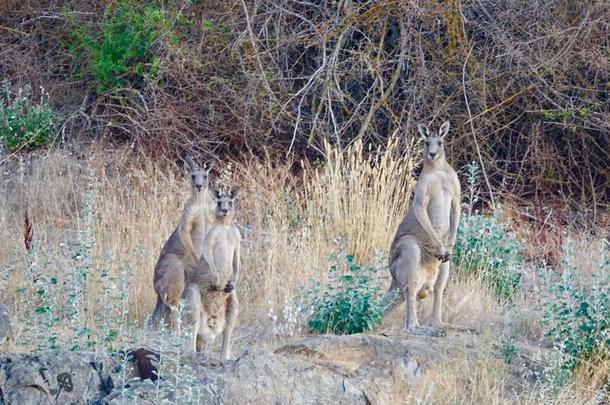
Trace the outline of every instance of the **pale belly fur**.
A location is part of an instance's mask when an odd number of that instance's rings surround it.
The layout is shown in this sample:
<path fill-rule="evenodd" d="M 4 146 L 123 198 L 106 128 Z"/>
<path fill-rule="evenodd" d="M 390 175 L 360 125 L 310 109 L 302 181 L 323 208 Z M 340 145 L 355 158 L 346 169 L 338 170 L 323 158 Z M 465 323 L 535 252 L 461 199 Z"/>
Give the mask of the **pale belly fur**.
<path fill-rule="evenodd" d="M 443 189 L 441 188 L 434 193 L 431 197 L 431 199 L 427 208 L 428 215 L 433 228 L 441 238 L 443 242 L 448 242 L 446 240 L 450 225 L 451 199 L 451 194 L 449 190 Z"/>
<path fill-rule="evenodd" d="M 232 275 L 232 268 L 234 249 L 225 247 L 229 244 L 225 242 L 227 241 L 221 240 L 213 251 L 214 264 L 219 273 L 221 284 L 222 285 L 226 284 L 230 279 Z"/>

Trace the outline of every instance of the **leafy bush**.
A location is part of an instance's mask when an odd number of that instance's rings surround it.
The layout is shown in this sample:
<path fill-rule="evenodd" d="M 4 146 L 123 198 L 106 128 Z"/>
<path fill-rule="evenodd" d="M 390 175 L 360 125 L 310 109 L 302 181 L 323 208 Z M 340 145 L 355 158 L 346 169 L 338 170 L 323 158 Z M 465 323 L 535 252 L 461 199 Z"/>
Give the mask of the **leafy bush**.
<path fill-rule="evenodd" d="M 480 276 L 493 290 L 497 296 L 503 299 L 508 299 L 519 289 L 521 276 L 518 270 L 518 264 L 521 260 L 523 247 L 521 243 L 500 219 L 502 212 L 499 210 L 491 216 L 486 216 L 479 214 L 473 214 L 462 217 L 456 242 L 454 262 L 464 274 Z"/>
<path fill-rule="evenodd" d="M 610 264 L 609 243 L 605 239 L 600 247 L 600 257 L 597 274 L 593 275 L 593 286 L 586 286 L 576 281 L 572 273 L 575 266 L 569 261 L 573 255 L 568 249 L 564 263 L 564 271 L 560 280 L 553 281 L 547 280 L 548 297 L 544 303 L 544 322 L 547 327 L 547 334 L 551 339 L 555 348 L 559 350 L 564 356 L 561 368 L 567 372 L 584 363 L 592 361 L 598 356 L 607 356 L 610 345 Z"/>
<path fill-rule="evenodd" d="M 32 98 L 32 92 L 30 87 L 26 86 L 13 93 L 7 81 L 3 81 L 2 87 L 0 91 L 0 138 L 4 139 L 6 145 L 11 152 L 20 149 L 34 149 L 43 146 L 53 139 L 58 120 L 55 113 L 48 103 L 48 96 L 42 88 L 39 101 L 35 102 Z"/>
<path fill-rule="evenodd" d="M 521 276 L 518 270 L 518 264 L 522 258 L 523 246 L 514 233 L 508 229 L 508 225 L 501 220 L 503 213 L 500 207 L 492 216 L 487 216 L 473 212 L 473 207 L 478 200 L 478 165 L 474 161 L 467 166 L 469 190 L 467 197 L 468 209 L 466 214 L 462 216 L 458 230 L 454 255 L 454 263 L 459 270 L 466 274 L 481 277 L 493 290 L 497 296 L 503 299 L 508 299 L 519 289 Z"/>
<path fill-rule="evenodd" d="M 350 255 L 341 255 L 333 259 L 329 274 L 329 284 L 323 288 L 320 282 L 316 283 L 305 292 L 305 300 L 311 309 L 312 313 L 307 322 L 309 329 L 316 332 L 321 333 L 354 334 L 370 330 L 377 326 L 381 320 L 383 315 L 382 299 L 384 295 L 378 271 L 382 268 L 375 266 L 361 266 L 355 262 L 354 257 Z"/>
<path fill-rule="evenodd" d="M 81 68 L 82 73 L 92 75 L 97 83 L 97 91 L 102 91 L 124 87 L 133 78 L 141 78 L 147 75 L 155 76 L 158 72 L 159 62 L 151 53 L 152 46 L 162 35 L 170 31 L 170 21 L 166 12 L 154 3 L 145 5 L 131 0 L 122 0 L 116 5 L 109 5 L 105 8 L 100 30 L 94 30 L 90 24 L 84 24 L 73 21 L 72 41 L 68 47 L 71 54 L 77 60 L 86 60 Z"/>

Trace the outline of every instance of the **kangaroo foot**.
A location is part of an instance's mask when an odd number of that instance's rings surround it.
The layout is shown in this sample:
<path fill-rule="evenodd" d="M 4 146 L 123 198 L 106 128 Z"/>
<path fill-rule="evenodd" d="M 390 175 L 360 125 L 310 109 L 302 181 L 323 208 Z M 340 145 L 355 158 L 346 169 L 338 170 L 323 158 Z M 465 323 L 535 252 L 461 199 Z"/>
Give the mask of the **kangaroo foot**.
<path fill-rule="evenodd" d="M 404 328 L 402 331 L 404 333 L 423 336 L 442 337 L 446 336 L 446 332 L 444 330 L 430 327 L 419 326 L 419 327 Z"/>
<path fill-rule="evenodd" d="M 475 328 L 465 327 L 465 326 L 454 324 L 443 322 L 431 322 L 430 325 L 432 328 L 441 330 L 445 331 L 449 330 L 463 332 L 478 334 L 480 332 Z"/>

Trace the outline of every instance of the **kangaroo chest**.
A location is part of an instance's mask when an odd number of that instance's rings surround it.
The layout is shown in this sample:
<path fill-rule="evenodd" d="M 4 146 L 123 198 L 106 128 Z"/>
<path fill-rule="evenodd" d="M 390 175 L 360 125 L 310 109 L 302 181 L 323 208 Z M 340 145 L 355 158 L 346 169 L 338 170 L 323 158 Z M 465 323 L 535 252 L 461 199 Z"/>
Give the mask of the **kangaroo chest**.
<path fill-rule="evenodd" d="M 427 211 L 430 221 L 434 229 L 442 235 L 446 234 L 449 229 L 450 221 L 451 203 L 456 193 L 454 181 L 449 174 L 439 173 L 429 190 L 429 201 Z"/>
<path fill-rule="evenodd" d="M 205 238 L 209 230 L 209 226 L 204 216 L 203 215 L 194 222 L 194 226 L 191 232 L 191 237 L 193 244 L 194 249 L 197 255 L 197 258 L 200 258 L 203 252 Z"/>
<path fill-rule="evenodd" d="M 222 279 L 229 277 L 232 273 L 233 258 L 235 251 L 235 247 L 231 240 L 230 233 L 228 230 L 223 230 L 219 236 L 212 251 L 215 264 L 220 273 Z"/>
<path fill-rule="evenodd" d="M 202 257 L 204 246 L 204 240 L 211 227 L 212 219 L 210 213 L 212 209 L 206 201 L 205 201 L 192 205 L 186 214 L 191 226 L 190 236 L 193 244 L 193 247 L 198 258 Z"/>

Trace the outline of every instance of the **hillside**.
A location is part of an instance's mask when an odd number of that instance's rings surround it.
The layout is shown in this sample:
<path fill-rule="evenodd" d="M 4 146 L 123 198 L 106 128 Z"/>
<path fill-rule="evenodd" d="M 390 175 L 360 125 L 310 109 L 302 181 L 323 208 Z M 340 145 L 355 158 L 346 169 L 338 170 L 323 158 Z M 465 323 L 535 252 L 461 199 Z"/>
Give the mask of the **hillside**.
<path fill-rule="evenodd" d="M 610 6 L 607 1 L 372 1 L 30 0 L 0 2 L 0 334 L 0 403 L 90 401 L 169 403 L 448 403 L 601 404 L 609 401 L 610 289 L 610 170 Z M 190 326 L 182 323 L 177 330 L 146 328 L 157 298 L 153 285 L 153 272 L 163 245 L 178 225 L 194 185 L 187 154 L 200 163 L 213 158 L 208 189 L 242 187 L 233 209 L 241 239 L 241 274 L 235 290 L 241 306 L 232 341 L 233 360 L 219 362 L 220 338 L 211 346 L 211 357 L 189 353 Z M 384 297 L 392 278 L 388 269 L 391 242 L 411 203 L 424 158 L 417 124 L 425 123 L 435 132 L 445 120 L 451 124 L 443 149 L 461 184 L 461 215 L 443 307 L 442 320 L 470 329 L 434 337 L 405 333 L 405 304 L 385 315 Z M 161 378 L 151 381 L 125 354 L 139 347 L 150 353 Z M 433 306 L 431 297 L 420 301 L 418 317 L 426 325 Z"/>

